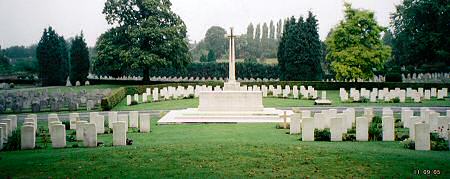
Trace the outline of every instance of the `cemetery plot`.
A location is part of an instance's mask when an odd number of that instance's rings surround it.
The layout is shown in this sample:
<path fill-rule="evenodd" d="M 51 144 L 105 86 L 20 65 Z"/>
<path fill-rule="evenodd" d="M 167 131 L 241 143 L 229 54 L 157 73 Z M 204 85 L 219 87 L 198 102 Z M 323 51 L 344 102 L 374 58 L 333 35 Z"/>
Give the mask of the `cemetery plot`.
<path fill-rule="evenodd" d="M 47 112 L 71 111 L 86 110 L 90 110 L 99 109 L 101 100 L 103 98 L 111 93 L 111 88 L 90 90 L 82 89 L 78 91 L 74 91 L 62 90 L 59 88 L 55 90 L 44 89 L 40 90 L 10 90 L 0 93 L 0 113 L 13 113 L 34 112 L 32 113 Z"/>

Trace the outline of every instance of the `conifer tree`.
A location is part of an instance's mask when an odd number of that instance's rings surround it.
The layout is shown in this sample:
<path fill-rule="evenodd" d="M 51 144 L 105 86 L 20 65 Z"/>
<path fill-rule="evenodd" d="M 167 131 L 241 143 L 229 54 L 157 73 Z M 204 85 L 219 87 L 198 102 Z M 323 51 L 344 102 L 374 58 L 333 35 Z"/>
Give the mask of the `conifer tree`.
<path fill-rule="evenodd" d="M 47 29 L 45 29 L 36 49 L 36 56 L 38 60 L 39 64 L 39 77 L 43 86 L 65 85 L 68 74 L 69 65 L 68 64 L 68 53 L 66 43 L 63 37 L 58 35 L 51 26 Z"/>
<path fill-rule="evenodd" d="M 90 65 L 88 48 L 84 38 L 83 33 L 80 34 L 82 35 L 77 36 L 72 40 L 70 52 L 70 79 L 73 85 L 76 81 L 80 81 L 83 85 L 87 78 L 88 74 Z"/>

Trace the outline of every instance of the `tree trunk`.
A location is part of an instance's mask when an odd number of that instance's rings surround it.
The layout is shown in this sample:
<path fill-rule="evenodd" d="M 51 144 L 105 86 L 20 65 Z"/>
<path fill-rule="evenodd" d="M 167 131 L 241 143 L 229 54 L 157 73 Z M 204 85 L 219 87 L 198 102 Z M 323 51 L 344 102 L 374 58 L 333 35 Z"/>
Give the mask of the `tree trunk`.
<path fill-rule="evenodd" d="M 149 83 L 150 82 L 149 73 L 149 67 L 144 67 L 143 72 L 143 82 L 145 83 Z"/>

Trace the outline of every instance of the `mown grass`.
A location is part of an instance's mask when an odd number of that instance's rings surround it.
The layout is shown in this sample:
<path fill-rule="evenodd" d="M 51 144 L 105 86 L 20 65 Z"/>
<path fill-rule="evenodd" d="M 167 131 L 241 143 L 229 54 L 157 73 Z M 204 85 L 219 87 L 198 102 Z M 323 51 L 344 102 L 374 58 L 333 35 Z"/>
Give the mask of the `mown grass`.
<path fill-rule="evenodd" d="M 450 106 L 450 99 L 440 100 L 435 99 L 424 101 L 421 103 L 414 103 L 408 99 L 405 103 L 391 103 L 385 102 L 369 103 L 357 103 L 341 102 L 339 96 L 339 91 L 327 91 L 327 99 L 330 99 L 332 101 L 332 105 L 325 105 L 331 107 L 396 107 L 446 107 Z M 112 110 L 170 110 L 175 109 L 194 108 L 198 107 L 198 98 L 193 99 L 184 99 L 161 101 L 157 102 L 145 103 L 141 103 L 137 105 L 129 106 L 126 105 L 126 99 L 124 99 Z M 281 98 L 267 97 L 263 99 L 263 103 L 265 107 L 283 108 L 292 107 L 314 107 L 314 100 L 297 99 L 289 98 Z"/>
<path fill-rule="evenodd" d="M 88 148 L 43 149 L 0 153 L 0 177 L 27 178 L 147 178 L 189 178 L 224 177 L 228 178 L 245 177 L 285 177 L 296 178 L 303 177 L 326 178 L 345 178 L 354 177 L 361 178 L 374 177 L 403 178 L 415 176 L 414 169 L 424 170 L 429 169 L 440 170 L 441 175 L 428 175 L 434 177 L 450 178 L 450 152 L 424 151 L 405 150 L 400 142 L 300 142 L 297 136 L 286 134 L 287 130 L 275 129 L 274 124 L 222 124 L 200 125 L 155 125 L 158 119 L 152 119 L 152 132 L 147 134 L 135 133 L 128 133 L 128 138 L 134 139 L 133 145 L 124 147 L 112 147 L 112 134 L 99 135 L 98 139 L 106 144 L 102 147 Z M 424 178 L 426 175 L 418 175 Z M 40 125 L 45 126 L 41 121 Z"/>

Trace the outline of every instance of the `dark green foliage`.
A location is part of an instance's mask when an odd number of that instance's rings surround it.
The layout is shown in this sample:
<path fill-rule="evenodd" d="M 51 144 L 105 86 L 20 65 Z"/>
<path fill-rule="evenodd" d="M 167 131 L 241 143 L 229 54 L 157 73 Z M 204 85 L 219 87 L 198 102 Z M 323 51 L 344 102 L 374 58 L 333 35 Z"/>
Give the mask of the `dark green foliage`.
<path fill-rule="evenodd" d="M 415 142 L 410 139 L 409 139 L 402 141 L 402 142 L 404 146 L 404 148 L 408 149 L 415 150 Z"/>
<path fill-rule="evenodd" d="M 75 133 L 71 133 L 67 135 L 66 136 L 66 141 L 69 142 L 76 142 L 76 134 Z"/>
<path fill-rule="evenodd" d="M 8 58 L 5 55 L 0 45 L 0 74 L 9 74 L 11 69 L 11 65 Z"/>
<path fill-rule="evenodd" d="M 133 144 L 133 140 L 128 138 L 126 140 L 126 145 L 132 145 Z"/>
<path fill-rule="evenodd" d="M 370 99 L 366 97 L 360 97 L 360 101 L 358 102 L 365 103 L 369 103 L 370 101 Z"/>
<path fill-rule="evenodd" d="M 449 150 L 448 141 L 447 141 L 443 138 L 439 136 L 439 133 L 432 132 L 431 134 L 430 132 L 431 149 L 431 150 L 440 151 L 447 151 Z"/>
<path fill-rule="evenodd" d="M 64 120 L 66 121 L 62 121 L 62 124 L 65 125 L 65 130 L 70 130 L 70 121 Z"/>
<path fill-rule="evenodd" d="M 121 87 L 111 92 L 111 95 L 110 95 L 106 97 L 101 100 L 101 107 L 103 111 L 108 111 L 112 109 L 115 106 L 122 101 L 122 99 L 126 97 L 126 91 L 124 87 Z"/>
<path fill-rule="evenodd" d="M 397 97 L 391 100 L 393 101 L 391 102 L 395 103 L 399 103 L 400 101 L 401 100 Z"/>
<path fill-rule="evenodd" d="M 343 139 L 343 141 L 356 141 L 356 134 L 354 133 L 344 133 L 342 137 Z"/>
<path fill-rule="evenodd" d="M 206 48 L 209 52 L 208 51 L 208 61 L 212 61 L 209 57 L 209 54 L 212 52 L 215 56 L 219 57 L 219 58 L 223 56 L 228 48 L 227 43 L 228 42 L 225 36 L 227 31 L 223 28 L 218 26 L 213 26 L 207 30 L 204 41 Z M 214 59 L 213 61 L 215 61 L 215 57 Z"/>
<path fill-rule="evenodd" d="M 216 56 L 215 52 L 213 50 L 209 50 L 207 60 L 209 62 L 215 62 L 217 57 Z"/>
<path fill-rule="evenodd" d="M 322 130 L 320 129 L 315 129 L 314 134 L 314 140 L 317 141 L 329 141 L 331 140 L 331 136 L 330 129 L 328 128 L 326 128 Z"/>
<path fill-rule="evenodd" d="M 402 77 L 400 73 L 398 72 L 390 72 L 386 74 L 386 82 L 402 82 Z"/>
<path fill-rule="evenodd" d="M 188 47 L 185 24 L 179 16 L 172 12 L 170 0 L 145 0 L 141 1 L 129 0 L 118 1 L 114 0 L 107 0 L 103 11 L 109 24 L 115 26 L 102 34 L 97 42 L 96 47 L 98 55 L 94 64 L 94 70 L 111 73 L 115 76 L 119 76 L 125 73 L 125 70 L 142 71 L 143 81 L 149 81 L 149 74 L 150 68 L 157 68 L 171 66 L 179 68 L 183 68 L 190 63 L 190 56 L 188 52 Z"/>
<path fill-rule="evenodd" d="M 186 70 L 179 70 L 175 68 L 163 68 L 152 70 L 150 73 L 151 76 L 170 76 L 177 77 L 181 76 L 186 77 L 206 77 L 204 78 L 212 77 L 210 78 L 217 77 L 217 78 L 221 77 L 225 78 L 228 77 L 228 63 L 190 63 L 186 68 Z M 273 78 L 275 79 L 279 77 L 279 71 L 278 66 L 258 63 L 246 63 L 236 62 L 236 76 L 240 78 L 269 78 Z"/>
<path fill-rule="evenodd" d="M 200 62 L 208 62 L 208 60 L 207 55 L 206 57 L 203 53 L 200 58 Z"/>
<path fill-rule="evenodd" d="M 13 151 L 20 150 L 21 148 L 21 135 L 20 130 L 15 130 L 11 132 L 13 133 L 12 134 L 9 138 L 8 136 L 8 140 L 6 144 L 4 144 L 3 151 Z"/>
<path fill-rule="evenodd" d="M 41 140 L 44 146 L 43 148 L 47 148 L 48 145 L 51 141 L 50 136 L 47 130 L 42 127 L 39 127 L 39 130 L 38 134 L 41 138 Z"/>
<path fill-rule="evenodd" d="M 139 103 L 137 101 L 133 100 L 131 101 L 131 105 L 137 105 Z"/>
<path fill-rule="evenodd" d="M 281 80 L 322 80 L 322 71 L 320 63 L 321 59 L 323 59 L 322 45 L 318 34 L 316 17 L 310 11 L 308 17 L 305 21 L 302 16 L 297 20 L 292 16 L 284 26 L 284 32 L 278 47 L 278 58 L 281 74 Z"/>
<path fill-rule="evenodd" d="M 63 37 L 58 35 L 51 26 L 47 29 L 45 29 L 40 41 L 39 42 L 36 51 L 36 56 L 38 60 L 39 64 L 39 77 L 41 81 L 43 86 L 65 85 L 66 80 L 69 72 L 68 53 L 66 43 Z"/>
<path fill-rule="evenodd" d="M 382 139 L 382 121 L 381 117 L 377 116 L 374 116 L 372 119 L 372 121 L 369 126 L 369 139 L 373 141 L 381 141 Z"/>
<path fill-rule="evenodd" d="M 374 12 L 360 9 L 353 9 L 350 4 L 345 3 L 345 19 L 340 22 L 330 33 L 325 42 L 327 46 L 327 54 L 326 58 L 331 64 L 330 66 L 336 75 L 336 79 L 340 80 L 363 79 L 371 79 L 374 75 L 374 71 L 378 71 L 382 69 L 385 62 L 387 61 L 391 54 L 391 48 L 383 43 L 380 36 L 381 32 L 385 30 L 385 28 L 378 25 Z"/>
<path fill-rule="evenodd" d="M 71 43 L 70 56 L 70 79 L 72 84 L 75 84 L 76 81 L 80 81 L 83 85 L 87 78 L 89 72 L 90 64 L 89 57 L 89 53 L 87 45 L 85 42 L 83 34 L 81 32 L 81 35 L 77 36 L 73 39 Z"/>
<path fill-rule="evenodd" d="M 393 33 L 395 38 L 393 44 L 395 57 L 398 65 L 405 66 L 412 65 L 410 66 L 419 67 L 427 65 L 438 64 L 441 68 L 438 70 L 443 71 L 448 71 L 448 68 L 443 68 L 450 66 L 450 30 L 449 26 L 450 12 L 449 0 L 404 0 L 400 5 L 396 7 L 396 11 L 392 16 L 392 24 L 394 31 Z"/>

